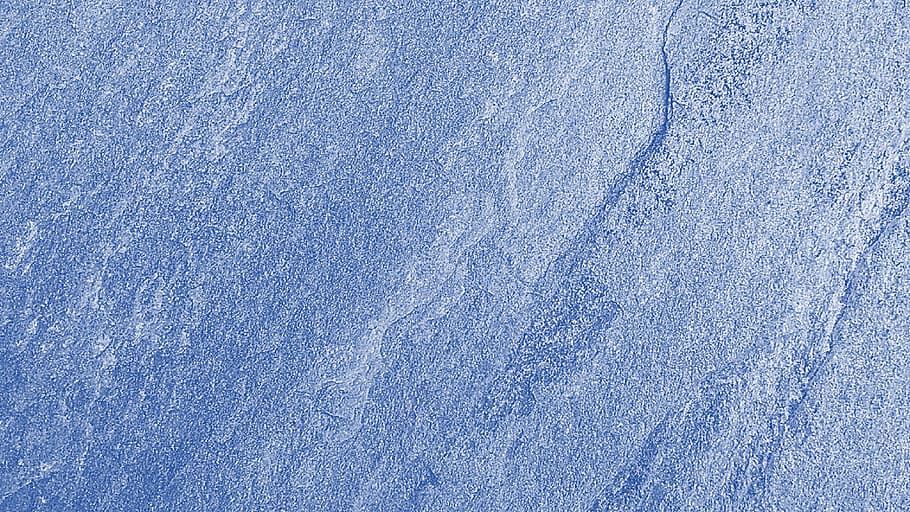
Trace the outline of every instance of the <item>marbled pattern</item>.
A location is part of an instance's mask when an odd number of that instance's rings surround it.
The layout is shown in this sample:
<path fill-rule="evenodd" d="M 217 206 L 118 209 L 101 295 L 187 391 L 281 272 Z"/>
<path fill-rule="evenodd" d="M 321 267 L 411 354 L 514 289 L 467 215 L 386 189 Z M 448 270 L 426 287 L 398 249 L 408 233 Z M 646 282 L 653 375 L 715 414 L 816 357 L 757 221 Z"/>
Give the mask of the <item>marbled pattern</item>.
<path fill-rule="evenodd" d="M 237 0 L 200 2 L 5 0 L 0 9 L 0 510 L 303 510 L 307 511 L 910 510 L 910 9 L 904 0 L 734 0 L 391 2 Z"/>

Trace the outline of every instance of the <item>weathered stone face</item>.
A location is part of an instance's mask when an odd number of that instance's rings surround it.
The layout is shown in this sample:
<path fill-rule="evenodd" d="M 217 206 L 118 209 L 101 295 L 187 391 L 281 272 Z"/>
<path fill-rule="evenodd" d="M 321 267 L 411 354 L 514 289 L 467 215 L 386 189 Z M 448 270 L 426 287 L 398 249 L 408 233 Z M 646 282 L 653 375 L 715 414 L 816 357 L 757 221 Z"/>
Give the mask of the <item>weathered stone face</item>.
<path fill-rule="evenodd" d="M 910 504 L 910 129 L 910 8 L 903 2 L 763 1 L 339 2 L 50 2 L 0 2 L 0 510 L 906 510 Z"/>

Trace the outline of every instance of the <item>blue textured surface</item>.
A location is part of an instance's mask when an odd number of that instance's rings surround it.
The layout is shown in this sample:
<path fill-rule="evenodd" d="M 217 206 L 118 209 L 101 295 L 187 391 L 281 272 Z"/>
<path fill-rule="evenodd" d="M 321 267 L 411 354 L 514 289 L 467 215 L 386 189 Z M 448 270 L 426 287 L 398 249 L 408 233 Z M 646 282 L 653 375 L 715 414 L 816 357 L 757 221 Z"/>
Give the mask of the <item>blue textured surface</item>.
<path fill-rule="evenodd" d="M 910 510 L 910 9 L 904 1 L 813 0 L 466 2 L 280 2 L 272 0 L 203 3 L 105 0 L 54 2 L 3 0 L 0 14 L 0 510 L 304 510 L 309 511 Z"/>

